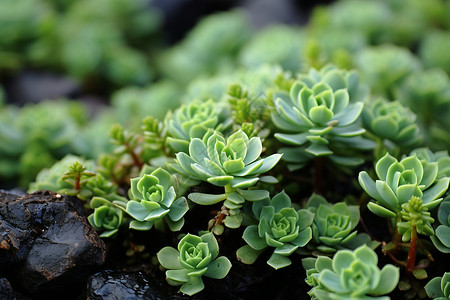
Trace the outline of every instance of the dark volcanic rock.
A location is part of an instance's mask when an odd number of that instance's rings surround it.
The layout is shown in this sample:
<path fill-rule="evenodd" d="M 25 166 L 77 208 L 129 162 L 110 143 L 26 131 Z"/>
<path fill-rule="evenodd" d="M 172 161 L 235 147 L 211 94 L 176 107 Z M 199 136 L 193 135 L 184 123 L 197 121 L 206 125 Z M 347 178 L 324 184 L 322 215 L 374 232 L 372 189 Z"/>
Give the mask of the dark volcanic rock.
<path fill-rule="evenodd" d="M 153 288 L 149 283 L 150 283 L 146 276 L 142 272 L 134 273 L 107 270 L 97 273 L 91 276 L 88 281 L 87 288 L 87 299 L 92 300 L 111 300 L 115 299 L 128 300 L 150 300 L 163 299 L 158 291 Z"/>
<path fill-rule="evenodd" d="M 78 200 L 69 198 L 50 192 L 40 192 L 21 197 L 17 197 L 0 191 L 0 268 L 14 285 L 21 285 L 28 294 L 35 295 L 53 294 L 60 292 L 67 292 L 67 286 L 74 286 L 81 285 L 93 268 L 104 263 L 106 255 L 105 245 L 94 230 L 87 222 L 83 212 L 82 207 Z"/>
<path fill-rule="evenodd" d="M 25 300 L 30 298 L 24 296 L 19 293 L 15 292 L 12 287 L 8 280 L 5 278 L 0 278 L 0 299 L 5 300 Z"/>

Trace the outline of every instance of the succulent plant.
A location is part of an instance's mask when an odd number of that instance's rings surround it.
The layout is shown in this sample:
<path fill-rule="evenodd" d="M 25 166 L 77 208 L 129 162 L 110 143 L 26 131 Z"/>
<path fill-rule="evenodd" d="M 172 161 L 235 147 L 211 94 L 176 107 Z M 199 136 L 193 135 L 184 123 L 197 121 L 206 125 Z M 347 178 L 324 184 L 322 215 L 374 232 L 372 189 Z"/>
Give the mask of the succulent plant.
<path fill-rule="evenodd" d="M 335 92 L 341 89 L 347 89 L 349 97 L 349 102 L 352 103 L 365 100 L 369 95 L 369 89 L 367 85 L 361 83 L 358 72 L 355 70 L 347 70 L 341 69 L 331 64 L 328 64 L 318 70 L 314 68 L 309 69 L 308 73 L 302 73 L 298 75 L 297 79 L 306 84 L 310 88 L 321 82 L 328 84 L 332 89 Z"/>
<path fill-rule="evenodd" d="M 391 45 L 383 45 L 365 48 L 356 55 L 355 62 L 356 66 L 360 73 L 362 81 L 370 85 L 372 93 L 379 96 L 384 96 L 388 98 L 393 98 L 391 97 L 396 86 L 400 84 L 405 79 L 407 75 L 419 69 L 420 64 L 416 58 L 407 49 Z"/>
<path fill-rule="evenodd" d="M 209 130 L 224 131 L 230 124 L 230 119 L 227 120 L 227 113 L 225 108 L 216 103 L 212 99 L 204 102 L 194 101 L 177 109 L 174 113 L 168 113 L 166 116 L 168 134 L 167 141 L 171 148 L 178 152 L 183 152 L 188 153 L 190 140 L 193 138 L 197 138 L 202 139 Z"/>
<path fill-rule="evenodd" d="M 438 166 L 438 170 L 437 179 L 445 177 L 450 177 L 450 156 L 448 155 L 448 151 L 442 151 L 432 152 L 430 149 L 422 147 L 423 148 L 417 148 L 412 151 L 410 155 L 416 155 L 422 161 L 422 164 L 429 162 L 436 162 Z"/>
<path fill-rule="evenodd" d="M 372 133 L 383 140 L 386 139 L 401 147 L 408 147 L 417 146 L 422 140 L 416 120 L 416 115 L 406 107 L 397 101 L 390 102 L 381 98 L 379 98 L 373 101 L 367 101 L 362 112 L 362 121 L 365 129 Z"/>
<path fill-rule="evenodd" d="M 438 300 L 446 300 L 450 299 L 450 272 L 445 272 L 443 276 L 441 277 L 436 277 L 430 280 L 424 287 L 427 294 L 431 299 Z"/>
<path fill-rule="evenodd" d="M 432 69 L 411 73 L 395 91 L 395 95 L 404 105 L 409 107 L 418 117 L 418 120 L 426 130 L 435 125 L 444 125 L 450 110 L 450 80 L 448 75 L 441 69 Z"/>
<path fill-rule="evenodd" d="M 120 227 L 124 222 L 123 212 L 120 208 L 116 207 L 113 203 L 106 199 L 101 197 L 93 197 L 90 203 L 90 207 L 95 211 L 88 216 L 88 220 L 91 225 L 98 231 L 102 231 L 99 237 L 112 237 L 116 235 Z"/>
<path fill-rule="evenodd" d="M 450 76 L 450 63 L 444 53 L 445 49 L 450 46 L 450 33 L 440 30 L 431 30 L 422 40 L 419 49 L 419 55 L 423 62 L 426 67 L 431 68 L 440 68 L 444 70 Z"/>
<path fill-rule="evenodd" d="M 166 272 L 166 279 L 169 284 L 175 286 L 181 286 L 180 291 L 185 294 L 192 295 L 197 293 L 204 289 L 204 284 L 202 278 L 204 276 L 216 279 L 222 279 L 227 275 L 231 267 L 230 261 L 224 256 L 218 257 L 219 249 L 217 241 L 212 233 L 207 233 L 199 237 L 199 236 L 188 234 L 183 237 L 178 244 L 178 250 L 168 246 L 161 249 L 157 254 L 158 261 L 164 268 L 168 269 Z"/>
<path fill-rule="evenodd" d="M 319 257 L 314 261 L 310 259 L 302 261 L 306 270 L 307 278 L 306 282 L 313 287 L 308 293 L 313 299 L 324 300 L 334 299 L 338 300 L 351 299 L 390 299 L 389 297 L 383 296 L 393 291 L 399 280 L 399 269 L 393 265 L 387 264 L 380 270 L 377 265 L 378 261 L 378 256 L 372 249 L 364 245 L 353 251 L 347 250 L 339 250 L 331 259 L 327 257 Z"/>
<path fill-rule="evenodd" d="M 400 212 L 402 221 L 398 222 L 397 225 L 398 233 L 402 235 L 403 242 L 407 242 L 411 240 L 412 231 L 414 226 L 418 234 L 421 234 L 430 236 L 434 234 L 434 231 L 431 225 L 435 220 L 431 217 L 427 207 L 424 207 L 422 203 L 422 199 L 418 197 L 412 196 L 410 200 L 406 203 L 402 204 L 402 211 Z"/>
<path fill-rule="evenodd" d="M 393 218 L 399 217 L 402 209 L 402 205 L 408 202 L 412 196 L 421 198 L 424 207 L 431 209 L 435 207 L 443 200 L 439 197 L 445 193 L 449 184 L 449 178 L 443 178 L 437 179 L 438 169 L 438 164 L 434 162 L 428 163 L 422 163 L 416 155 L 408 156 L 399 161 L 388 153 L 376 162 L 375 170 L 379 180 L 374 181 L 370 178 L 369 174 L 365 171 L 360 172 L 358 179 L 361 186 L 376 202 L 369 202 L 368 207 L 372 212 L 382 217 Z"/>
<path fill-rule="evenodd" d="M 430 237 L 432 242 L 438 250 L 444 253 L 450 253 L 450 199 L 448 196 L 440 205 L 437 215 L 437 220 L 440 225 L 435 228 L 435 235 Z"/>
<path fill-rule="evenodd" d="M 277 128 L 288 133 L 276 133 L 275 137 L 283 143 L 290 145 L 297 146 L 296 148 L 283 148 L 279 151 L 285 154 L 283 158 L 289 163 L 291 169 L 299 168 L 312 158 L 319 156 L 328 156 L 337 163 L 355 165 L 363 162 L 357 158 L 350 160 L 334 154 L 333 147 L 346 148 L 347 153 L 349 148 L 367 147 L 360 139 L 360 135 L 365 132 L 356 122 L 363 108 L 363 102 L 349 103 L 349 95 L 346 87 L 335 91 L 328 83 L 321 81 L 317 83 L 311 80 L 302 81 L 296 81 L 291 88 L 289 94 L 281 91 L 273 95 L 275 110 L 272 114 L 272 120 Z M 336 73 L 330 72 L 327 78 L 333 85 L 345 85 L 345 81 Z"/>
<path fill-rule="evenodd" d="M 250 225 L 244 230 L 243 239 L 249 244 L 242 247 L 237 250 L 237 256 L 239 260 L 247 264 L 252 264 L 265 249 L 269 247 L 275 248 L 273 253 L 267 262 L 272 268 L 277 269 L 291 265 L 291 261 L 288 256 L 295 252 L 298 248 L 303 247 L 312 239 L 312 233 L 311 226 L 314 215 L 309 211 L 305 209 L 295 210 L 288 195 L 284 191 L 274 196 L 270 201 L 261 201 L 253 203 L 252 210 L 255 216 L 258 221 L 258 225 Z"/>
<path fill-rule="evenodd" d="M 222 134 L 218 132 L 211 132 L 202 139 L 196 138 L 191 139 L 189 146 L 189 156 L 185 153 L 181 152 L 176 155 L 178 162 L 185 172 L 197 179 L 222 187 L 229 185 L 233 188 L 247 188 L 254 185 L 260 180 L 259 175 L 272 169 L 277 163 L 282 156 L 279 154 L 274 154 L 262 159 L 259 158 L 262 151 L 262 145 L 260 137 L 253 137 L 249 139 L 247 135 L 240 129 L 225 140 Z"/>
<path fill-rule="evenodd" d="M 306 204 L 306 208 L 314 214 L 314 220 L 311 226 L 313 239 L 307 246 L 309 249 L 316 249 L 324 253 L 333 253 L 340 249 L 354 249 L 364 244 L 370 243 L 371 239 L 367 234 L 363 233 L 358 234 L 354 230 L 359 223 L 360 217 L 359 207 L 354 205 L 348 205 L 344 202 L 333 204 L 329 203 L 326 199 L 319 195 L 313 194 Z"/>
<path fill-rule="evenodd" d="M 149 174 L 143 174 L 142 176 L 130 179 L 131 187 L 131 200 L 126 205 L 126 211 L 134 220 L 130 222 L 130 228 L 138 230 L 148 230 L 152 228 L 154 223 L 164 219 L 171 230 L 176 231 L 180 230 L 184 224 L 184 215 L 189 209 L 187 201 L 185 197 L 177 198 L 175 190 L 171 183 L 171 175 L 162 168 L 159 168 Z"/>
<path fill-rule="evenodd" d="M 286 25 L 278 25 L 265 28 L 255 35 L 243 48 L 240 53 L 239 59 L 242 65 L 247 68 L 254 68 L 266 64 L 277 64 L 281 66 L 286 70 L 296 72 L 301 69 L 303 63 L 302 58 L 302 47 L 306 36 L 298 30 Z M 279 47 L 280 44 L 284 44 L 284 47 Z"/>

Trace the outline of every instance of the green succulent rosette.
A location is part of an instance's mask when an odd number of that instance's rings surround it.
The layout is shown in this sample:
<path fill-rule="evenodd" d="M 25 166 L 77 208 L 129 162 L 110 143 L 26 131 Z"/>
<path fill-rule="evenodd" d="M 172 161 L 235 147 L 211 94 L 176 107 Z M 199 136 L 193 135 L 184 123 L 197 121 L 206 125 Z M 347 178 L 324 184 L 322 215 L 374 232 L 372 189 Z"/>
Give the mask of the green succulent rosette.
<path fill-rule="evenodd" d="M 436 300 L 446 300 L 450 299 L 450 272 L 445 272 L 443 276 L 441 277 L 436 277 L 430 280 L 424 287 L 427 294 L 431 299 Z"/>
<path fill-rule="evenodd" d="M 281 91 L 274 94 L 274 102 L 275 110 L 271 115 L 273 123 L 278 129 L 287 133 L 278 132 L 274 135 L 280 142 L 296 147 L 282 148 L 278 151 L 284 154 L 283 159 L 288 162 L 290 169 L 297 169 L 301 167 L 314 157 L 323 156 L 329 156 L 331 160 L 339 164 L 353 166 L 364 162 L 359 157 L 352 157 L 351 161 L 343 153 L 348 153 L 349 149 L 364 149 L 373 146 L 359 136 L 366 131 L 356 123 L 363 109 L 363 102 L 350 103 L 348 91 L 346 88 L 335 90 L 328 83 L 321 81 L 317 83 L 310 80 L 296 81 L 292 86 L 289 93 Z"/>
<path fill-rule="evenodd" d="M 183 105 L 173 113 L 168 113 L 166 116 L 166 120 L 168 136 L 166 140 L 170 147 L 177 152 L 183 152 L 188 153 L 190 140 L 193 138 L 198 138 L 202 139 L 205 134 L 210 130 L 216 130 L 221 131 L 227 128 L 230 124 L 231 119 L 227 115 L 227 110 L 212 100 L 209 100 L 204 102 L 196 101 Z"/>
<path fill-rule="evenodd" d="M 311 226 L 314 215 L 309 211 L 305 209 L 295 210 L 288 195 L 284 191 L 274 196 L 270 201 L 261 201 L 253 203 L 252 210 L 254 215 L 258 221 L 258 225 L 251 225 L 246 228 L 243 234 L 243 238 L 248 244 L 237 250 L 237 256 L 240 261 L 247 264 L 253 264 L 261 253 L 267 248 L 271 247 L 275 248 L 273 253 L 267 262 L 273 269 L 279 269 L 290 265 L 291 261 L 288 256 L 295 252 L 298 248 L 303 247 L 312 239 L 312 233 Z"/>
<path fill-rule="evenodd" d="M 184 224 L 184 215 L 189 209 L 187 201 L 185 197 L 181 197 L 177 198 L 175 190 L 171 183 L 172 178 L 170 174 L 161 167 L 149 174 L 143 174 L 142 176 L 130 179 L 131 187 L 130 191 L 132 198 L 126 205 L 125 211 L 134 219 L 130 223 L 130 228 L 138 230 L 148 230 L 152 228 L 154 223 L 165 220 L 171 231 L 177 231 L 181 229 Z"/>
<path fill-rule="evenodd" d="M 226 139 L 217 131 L 207 133 L 202 140 L 197 138 L 192 139 L 189 148 L 189 155 L 183 152 L 176 153 L 177 161 L 184 172 L 194 179 L 210 183 L 217 186 L 224 187 L 225 193 L 221 194 L 189 193 L 188 198 L 195 203 L 202 205 L 213 205 L 223 200 L 229 214 L 224 221 L 226 226 L 232 228 L 239 228 L 243 218 L 240 209 L 245 201 L 259 201 L 268 197 L 269 193 L 264 190 L 245 190 L 260 181 L 271 183 L 278 181 L 272 176 L 258 176 L 272 169 L 281 158 L 281 154 L 273 154 L 265 158 L 259 158 L 262 151 L 262 143 L 259 137 L 249 138 L 243 131 L 239 130 Z"/>
<path fill-rule="evenodd" d="M 340 250 L 334 255 L 332 259 L 323 256 L 316 259 L 311 259 L 303 260 L 303 264 L 306 270 L 307 277 L 306 282 L 313 287 L 308 293 L 312 299 L 325 300 L 345 300 L 349 299 L 360 300 L 372 299 L 385 300 L 391 299 L 387 296 L 383 296 L 393 291 L 399 280 L 399 268 L 389 264 L 386 265 L 380 270 L 377 265 L 378 261 L 378 256 L 372 249 L 364 245 L 353 251 L 347 250 Z"/>
<path fill-rule="evenodd" d="M 447 197 L 440 205 L 437 214 L 437 218 L 439 225 L 435 229 L 435 235 L 431 236 L 431 240 L 436 248 L 440 251 L 444 253 L 450 253 L 450 197 Z"/>
<path fill-rule="evenodd" d="M 423 138 L 416 122 L 416 115 L 410 110 L 397 101 L 390 102 L 381 98 L 379 98 L 373 101 L 367 101 L 361 116 L 364 127 L 370 132 L 383 140 L 386 139 L 401 147 L 409 147 L 416 146 L 421 143 Z"/>
<path fill-rule="evenodd" d="M 334 92 L 342 89 L 346 89 L 348 93 L 350 102 L 364 101 L 369 96 L 369 90 L 368 86 L 360 82 L 359 75 L 356 70 L 347 70 L 341 69 L 331 64 L 328 64 L 318 70 L 312 67 L 307 74 L 303 74 L 298 75 L 298 80 L 306 84 L 311 88 L 316 84 L 322 82 L 328 84 Z"/>
<path fill-rule="evenodd" d="M 366 47 L 357 53 L 354 61 L 363 82 L 364 82 L 370 86 L 372 94 L 389 98 L 391 98 L 396 86 L 400 85 L 405 78 L 410 74 L 416 71 L 420 68 L 420 61 L 407 49 L 402 47 L 386 44 L 384 45 Z"/>
<path fill-rule="evenodd" d="M 367 234 L 363 233 L 358 234 L 354 230 L 359 223 L 360 217 L 359 207 L 355 205 L 348 205 L 344 202 L 333 204 L 329 203 L 326 199 L 319 195 L 313 194 L 307 202 L 306 208 L 314 214 L 314 219 L 311 226 L 313 238 L 307 247 L 312 250 L 316 249 L 324 253 L 334 253 L 338 250 L 343 249 L 355 249 L 362 245 L 371 243 L 371 239 Z"/>
<path fill-rule="evenodd" d="M 391 218 L 399 217 L 402 210 L 402 205 L 408 202 L 414 196 L 422 199 L 423 206 L 429 209 L 436 207 L 442 200 L 441 196 L 447 191 L 449 184 L 449 177 L 437 179 L 438 169 L 438 165 L 436 162 L 426 163 L 422 163 L 416 155 L 408 156 L 399 161 L 388 153 L 376 163 L 375 170 L 379 179 L 374 181 L 365 170 L 360 172 L 358 179 L 361 186 L 369 196 L 370 196 L 377 202 L 369 202 L 368 207 L 372 212 L 382 217 Z"/>
<path fill-rule="evenodd" d="M 423 147 L 421 148 L 417 148 L 412 151 L 410 155 L 415 155 L 421 160 L 422 164 L 431 163 L 437 163 L 438 167 L 438 171 L 437 178 L 450 177 L 450 156 L 448 155 L 448 151 L 441 151 L 433 152 L 427 148 Z"/>
<path fill-rule="evenodd" d="M 164 268 L 168 269 L 166 272 L 166 279 L 169 284 L 175 286 L 181 286 L 180 292 L 188 295 L 192 295 L 197 293 L 204 289 L 204 284 L 202 278 L 204 276 L 216 279 L 222 279 L 227 275 L 231 267 L 231 262 L 224 256 L 218 257 L 219 249 L 217 241 L 212 233 L 207 233 L 199 237 L 189 234 L 185 235 L 180 241 L 178 245 L 178 250 L 169 246 L 161 249 L 157 254 L 158 261 Z"/>
<path fill-rule="evenodd" d="M 104 198 L 100 197 L 93 197 L 90 203 L 90 207 L 95 211 L 87 217 L 88 221 L 97 231 L 101 231 L 100 237 L 114 237 L 117 233 L 120 227 L 124 222 L 123 211 L 108 200 Z"/>
<path fill-rule="evenodd" d="M 260 159 L 260 155 L 262 151 L 262 143 L 259 137 L 249 138 L 241 129 L 226 139 L 217 131 L 211 134 L 205 135 L 204 139 L 195 138 L 191 139 L 189 146 L 189 156 L 185 153 L 181 152 L 176 155 L 178 162 L 184 171 L 196 179 L 210 183 L 214 185 L 223 187 L 229 185 L 233 188 L 247 188 L 256 184 L 259 180 L 259 175 L 272 169 L 277 163 L 282 156 L 279 154 L 274 154 L 264 159 Z"/>

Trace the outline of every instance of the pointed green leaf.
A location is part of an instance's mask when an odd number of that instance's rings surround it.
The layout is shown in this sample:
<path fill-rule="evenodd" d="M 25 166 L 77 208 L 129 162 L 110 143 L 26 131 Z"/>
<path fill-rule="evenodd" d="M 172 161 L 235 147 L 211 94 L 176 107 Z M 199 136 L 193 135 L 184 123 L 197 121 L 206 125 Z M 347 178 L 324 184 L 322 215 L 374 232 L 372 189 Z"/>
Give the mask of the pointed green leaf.
<path fill-rule="evenodd" d="M 292 262 L 288 257 L 273 253 L 267 262 L 267 264 L 277 270 L 281 268 L 283 268 L 289 266 Z"/>
<path fill-rule="evenodd" d="M 221 201 L 226 199 L 226 194 L 216 194 L 218 195 L 213 194 L 195 193 L 190 193 L 188 196 L 189 199 L 195 203 L 202 205 L 210 205 L 215 204 Z"/>

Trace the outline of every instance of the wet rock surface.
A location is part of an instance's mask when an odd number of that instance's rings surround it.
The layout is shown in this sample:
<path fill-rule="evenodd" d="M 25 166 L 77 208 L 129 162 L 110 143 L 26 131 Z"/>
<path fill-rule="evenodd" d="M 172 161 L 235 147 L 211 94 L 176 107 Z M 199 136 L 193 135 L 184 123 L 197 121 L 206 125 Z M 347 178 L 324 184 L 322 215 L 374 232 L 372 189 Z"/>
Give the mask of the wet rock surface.
<path fill-rule="evenodd" d="M 10 280 L 14 287 L 18 286 L 28 294 L 38 297 L 68 292 L 68 288 L 75 288 L 82 285 L 94 268 L 104 263 L 106 256 L 106 247 L 93 228 L 87 223 L 81 203 L 77 200 L 48 192 L 39 192 L 22 197 L 18 195 L 0 191 L 0 272 Z"/>
<path fill-rule="evenodd" d="M 162 297 L 160 292 L 150 285 L 148 278 L 142 272 L 135 273 L 109 270 L 100 272 L 93 275 L 88 279 L 87 288 L 87 295 L 86 299 L 93 300 L 111 300 L 115 299 L 132 300 L 134 299 L 139 300 L 149 300 L 166 299 Z"/>

